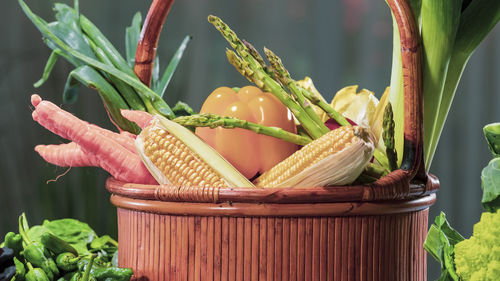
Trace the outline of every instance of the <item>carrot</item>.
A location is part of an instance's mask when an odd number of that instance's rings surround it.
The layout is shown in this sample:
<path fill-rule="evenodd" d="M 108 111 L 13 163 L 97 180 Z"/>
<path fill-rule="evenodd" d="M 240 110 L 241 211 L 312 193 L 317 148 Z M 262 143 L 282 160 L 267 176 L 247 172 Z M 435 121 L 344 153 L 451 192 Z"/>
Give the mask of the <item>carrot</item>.
<path fill-rule="evenodd" d="M 142 129 L 150 125 L 153 118 L 153 116 L 149 113 L 144 111 L 136 110 L 131 110 L 121 109 L 121 115 L 130 121 L 131 121 L 135 123 Z"/>
<path fill-rule="evenodd" d="M 76 143 L 72 142 L 56 145 L 39 145 L 35 146 L 35 151 L 46 161 L 54 165 L 65 167 L 81 167 L 90 166 L 99 167 L 99 160 L 94 156 L 90 154 L 86 154 Z"/>
<path fill-rule="evenodd" d="M 114 135 L 110 136 L 108 133 L 104 133 L 103 129 L 84 121 L 61 109 L 49 101 L 43 101 L 38 95 L 33 95 L 31 99 L 32 103 L 35 108 L 32 114 L 34 120 L 47 129 L 63 138 L 71 140 L 80 146 L 85 155 L 93 155 L 97 159 L 99 166 L 107 171 L 118 180 L 135 183 L 155 184 L 156 182 L 142 162 L 138 154 L 127 149 L 114 139 Z M 54 159 L 49 159 L 51 163 L 65 162 L 59 160 L 60 154 L 54 153 L 46 153 L 56 158 Z M 133 140 L 133 138 L 116 134 L 121 137 Z"/>

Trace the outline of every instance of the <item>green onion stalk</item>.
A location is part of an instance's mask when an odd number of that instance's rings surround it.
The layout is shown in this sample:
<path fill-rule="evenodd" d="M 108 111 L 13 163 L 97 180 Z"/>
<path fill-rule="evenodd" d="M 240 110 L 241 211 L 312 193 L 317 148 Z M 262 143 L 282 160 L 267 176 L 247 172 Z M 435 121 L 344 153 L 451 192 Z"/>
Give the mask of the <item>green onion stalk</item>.
<path fill-rule="evenodd" d="M 44 42 L 53 50 L 47 62 L 41 79 L 34 84 L 35 88 L 41 86 L 48 78 L 56 62 L 58 57 L 62 57 L 72 64 L 75 68 L 68 77 L 63 94 L 63 102 L 68 103 L 76 101 L 79 86 L 83 85 L 97 90 L 110 116 L 116 125 L 122 129 L 134 133 L 138 133 L 139 129 L 136 125 L 123 117 L 120 112 L 121 109 L 130 109 L 146 111 L 152 114 L 158 114 L 171 119 L 176 116 L 172 109 L 163 99 L 163 95 L 192 36 L 186 36 L 171 60 L 160 80 L 158 56 L 156 56 L 151 89 L 140 81 L 133 71 L 135 52 L 140 35 L 142 18 L 140 13 L 136 13 L 131 24 L 126 30 L 126 60 L 111 43 L 91 21 L 78 12 L 78 0 L 74 0 L 74 9 L 65 4 L 55 3 L 57 21 L 48 23 L 32 12 L 23 0 L 17 0 L 27 16 L 40 31 L 44 38 Z M 182 103 L 178 106 L 183 114 L 192 111 L 186 104 Z"/>

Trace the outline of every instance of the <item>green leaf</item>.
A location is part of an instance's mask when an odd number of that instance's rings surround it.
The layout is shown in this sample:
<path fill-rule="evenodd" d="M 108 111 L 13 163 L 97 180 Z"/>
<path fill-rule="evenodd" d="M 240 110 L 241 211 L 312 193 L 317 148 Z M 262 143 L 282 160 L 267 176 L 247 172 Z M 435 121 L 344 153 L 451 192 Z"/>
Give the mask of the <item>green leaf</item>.
<path fill-rule="evenodd" d="M 87 224 L 74 219 L 67 219 L 63 219 L 51 221 L 45 221 L 42 226 L 50 231 L 55 235 L 68 243 L 75 248 L 80 255 L 88 254 L 87 244 L 92 242 L 96 235 L 93 229 L 90 228 Z"/>
<path fill-rule="evenodd" d="M 102 236 L 93 240 L 90 245 L 90 248 L 94 250 L 100 250 L 106 248 L 110 246 L 114 247 L 118 247 L 118 243 L 108 235 L 103 235 L 105 236 Z"/>
<path fill-rule="evenodd" d="M 178 116 L 189 116 L 195 114 L 194 110 L 187 104 L 181 101 L 178 101 L 174 107 L 172 109 L 175 115 Z"/>
<path fill-rule="evenodd" d="M 55 6 L 56 14 L 56 18 L 60 21 L 49 23 L 50 30 L 61 40 L 73 49 L 91 58 L 96 58 L 90 47 L 88 42 L 84 37 L 82 32 L 79 26 L 78 18 L 76 12 L 70 7 L 64 4 L 58 3 Z"/>
<path fill-rule="evenodd" d="M 485 209 L 490 212 L 494 212 L 500 208 L 500 158 L 493 158 L 489 163 L 482 171 L 481 176 L 483 193 L 482 200 L 482 204 Z"/>
<path fill-rule="evenodd" d="M 483 128 L 483 130 L 484 134 L 487 141 L 490 149 L 493 154 L 494 157 L 500 157 L 500 123 L 495 123 L 487 125 Z"/>
<path fill-rule="evenodd" d="M 128 62 L 129 66 L 133 68 L 135 63 L 135 57 L 137 46 L 140 36 L 142 25 L 141 27 L 142 20 L 142 16 L 140 12 L 138 12 L 133 16 L 132 22 L 130 26 L 126 28 L 125 37 L 125 42 L 127 62 Z"/>
<path fill-rule="evenodd" d="M 160 67 L 160 63 L 159 56 L 160 55 L 156 54 L 153 65 L 152 73 L 151 86 L 152 89 L 156 89 L 158 86 L 160 82 L 159 79 Z"/>
<path fill-rule="evenodd" d="M 59 57 L 62 52 L 58 49 L 52 51 L 48 59 L 42 75 L 41 79 L 34 83 L 34 87 L 37 88 L 44 84 L 48 79 L 52 71 L 54 66 L 57 61 L 58 55 Z"/>
<path fill-rule="evenodd" d="M 37 225 L 32 227 L 26 232 L 28 236 L 32 241 L 41 242 L 41 236 L 45 233 L 50 232 L 50 230 L 49 230 L 43 226 L 39 225 Z"/>
<path fill-rule="evenodd" d="M 103 77 L 111 83 L 115 87 L 131 109 L 145 111 L 146 109 L 144 104 L 133 88 L 124 82 L 117 78 L 111 75 L 109 75 L 103 72 Z M 100 48 L 91 40 L 87 38 L 89 41 L 92 49 L 98 58 L 101 62 L 113 67 L 113 64 L 104 51 Z"/>
<path fill-rule="evenodd" d="M 424 144 L 425 162 L 428 168 L 432 160 L 432 156 L 434 152 L 430 148 L 432 140 L 434 127 L 439 121 L 437 120 L 450 60 L 452 53 L 459 24 L 461 8 L 461 0 L 436 1 L 434 0 L 422 0 L 421 22 L 422 28 L 421 33 L 423 48 L 422 79 L 423 83 L 424 117 Z"/>
<path fill-rule="evenodd" d="M 99 70 L 103 71 L 123 81 L 135 89 L 143 101 L 149 113 L 154 114 L 159 114 L 169 118 L 175 117 L 170 107 L 165 103 L 161 97 L 141 82 L 135 75 L 130 75 L 116 68 L 111 67 L 81 53 L 73 49 L 57 37 L 50 29 L 44 20 L 34 14 L 22 0 L 18 0 L 18 1 L 26 15 L 31 20 L 44 36 L 49 39 L 62 50 L 74 57 Z"/>
<path fill-rule="evenodd" d="M 430 167 L 431 161 L 436 148 L 455 94 L 456 90 L 464 69 L 469 59 L 474 51 L 498 22 L 500 19 L 500 1 L 482 0 L 474 0 L 468 4 L 466 9 L 462 12 L 451 59 L 450 62 L 438 114 L 437 122 L 434 126 L 432 134 L 432 140 L 430 144 L 426 143 L 429 159 L 426 157 L 425 161 L 427 170 Z"/>
<path fill-rule="evenodd" d="M 118 126 L 123 129 L 135 134 L 139 133 L 140 129 L 135 124 L 124 118 L 121 114 L 120 109 L 130 109 L 126 103 L 116 90 L 101 76 L 101 74 L 89 66 L 85 65 L 77 68 L 70 73 L 64 89 L 63 100 L 68 101 L 74 100 L 79 82 L 80 83 L 90 88 L 96 89 L 109 113 Z"/>
<path fill-rule="evenodd" d="M 424 249 L 428 252 L 441 264 L 442 274 L 438 280 L 449 281 L 460 281 L 455 271 L 454 254 L 454 246 L 460 241 L 464 240 L 463 236 L 454 230 L 449 224 L 444 213 L 442 211 L 439 216 L 436 217 L 434 224 L 432 224 L 430 228 L 424 243 Z"/>
<path fill-rule="evenodd" d="M 168 85 L 180 61 L 187 46 L 187 45 L 192 38 L 193 37 L 188 35 L 184 39 L 181 44 L 178 48 L 168 65 L 159 83 L 153 90 L 155 92 L 162 98 Z"/>

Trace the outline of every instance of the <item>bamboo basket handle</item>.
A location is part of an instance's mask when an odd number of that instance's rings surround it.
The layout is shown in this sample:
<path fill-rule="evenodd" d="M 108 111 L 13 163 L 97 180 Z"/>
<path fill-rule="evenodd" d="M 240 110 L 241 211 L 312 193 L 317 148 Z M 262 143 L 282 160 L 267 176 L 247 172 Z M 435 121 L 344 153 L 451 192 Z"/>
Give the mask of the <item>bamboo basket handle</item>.
<path fill-rule="evenodd" d="M 423 151 L 423 109 L 422 86 L 421 57 L 419 34 L 415 18 L 408 0 L 387 0 L 391 10 L 397 22 L 400 36 L 404 91 L 404 153 L 401 168 L 406 174 L 409 182 L 415 177 L 419 181 L 426 182 L 427 176 L 424 168 Z M 159 37 L 163 24 L 174 0 L 154 0 L 150 8 L 143 27 L 137 49 L 134 70 L 141 81 L 147 85 L 150 84 L 154 58 Z"/>
<path fill-rule="evenodd" d="M 416 21 L 408 0 L 387 0 L 388 3 L 397 23 L 400 37 L 404 92 L 404 153 L 400 169 L 407 171 L 409 180 L 415 179 L 424 182 L 428 179 L 425 170 L 423 154 L 423 105 L 422 82 L 421 60 L 420 39 Z"/>
<path fill-rule="evenodd" d="M 134 71 L 142 82 L 150 87 L 153 65 L 160 34 L 167 15 L 174 1 L 175 0 L 153 0 L 144 23 L 141 33 L 136 52 L 135 60 Z"/>

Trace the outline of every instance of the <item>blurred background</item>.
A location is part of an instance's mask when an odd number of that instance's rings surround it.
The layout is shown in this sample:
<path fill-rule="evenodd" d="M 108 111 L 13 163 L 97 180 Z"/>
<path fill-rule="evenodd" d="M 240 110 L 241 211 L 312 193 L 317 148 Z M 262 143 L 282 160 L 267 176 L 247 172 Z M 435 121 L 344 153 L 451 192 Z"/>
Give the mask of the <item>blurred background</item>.
<path fill-rule="evenodd" d="M 390 12 L 384 1 L 358 0 L 328 1 L 274 0 L 221 1 L 182 0 L 174 3 L 161 36 L 158 51 L 162 70 L 186 34 L 191 34 L 193 38 L 166 92 L 166 100 L 172 106 L 178 99 L 188 103 L 197 111 L 204 100 L 215 88 L 222 86 L 243 86 L 249 84 L 225 59 L 226 42 L 205 19 L 210 13 L 220 16 L 242 37 L 253 43 L 259 49 L 265 46 L 279 54 L 295 79 L 310 76 L 328 101 L 342 87 L 355 84 L 374 91 L 378 98 L 390 82 L 392 51 L 392 26 Z M 17 228 L 18 215 L 25 211 L 31 224 L 40 224 L 43 220 L 70 217 L 87 222 L 100 234 L 108 233 L 116 237 L 116 214 L 104 185 L 108 175 L 99 168 L 74 168 L 68 171 L 48 164 L 35 154 L 33 147 L 37 144 L 61 143 L 65 142 L 31 120 L 30 95 L 34 93 L 63 107 L 80 118 L 107 128 L 112 128 L 97 93 L 82 87 L 78 102 L 72 105 L 62 105 L 62 91 L 71 66 L 63 60 L 59 60 L 48 82 L 36 90 L 32 85 L 40 78 L 50 51 L 43 43 L 40 33 L 25 16 L 16 1 L 3 1 L 0 10 L 0 24 L 4 38 L 0 47 L 0 156 L 0 235 Z M 446 213 L 451 224 L 466 237 L 471 236 L 473 224 L 478 221 L 482 210 L 480 172 L 491 158 L 482 131 L 483 125 L 500 120 L 500 26 L 497 26 L 480 46 L 469 62 L 460 84 L 431 169 L 440 178 L 441 186 L 436 204 L 430 210 L 430 222 L 441 210 Z M 80 2 L 80 11 L 93 21 L 118 49 L 124 54 L 124 32 L 136 10 L 145 15 L 151 1 L 137 0 L 105 1 L 87 0 Z M 59 1 L 26 1 L 32 10 L 48 21 L 53 19 L 52 4 Z M 429 258 L 429 280 L 437 279 L 439 266 Z"/>

